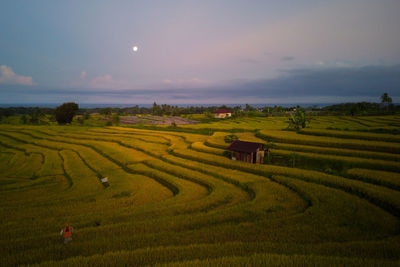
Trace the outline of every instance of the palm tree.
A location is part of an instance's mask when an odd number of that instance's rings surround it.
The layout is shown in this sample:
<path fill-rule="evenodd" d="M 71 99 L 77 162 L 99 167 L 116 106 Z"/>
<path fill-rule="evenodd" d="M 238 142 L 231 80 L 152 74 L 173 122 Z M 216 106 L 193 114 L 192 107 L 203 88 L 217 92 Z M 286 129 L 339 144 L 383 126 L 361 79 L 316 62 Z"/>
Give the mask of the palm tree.
<path fill-rule="evenodd" d="M 381 102 L 384 106 L 386 102 L 387 103 L 386 105 L 386 109 L 388 110 L 390 105 L 392 102 L 392 98 L 387 95 L 389 94 L 385 93 L 379 98 L 381 98 Z"/>
<path fill-rule="evenodd" d="M 304 128 L 306 127 L 306 123 L 309 122 L 309 119 L 307 119 L 304 111 L 302 108 L 298 107 L 296 110 L 296 112 L 289 117 L 289 119 L 288 124 L 289 122 L 288 128 L 293 128 L 297 131 L 298 131 L 302 128 Z"/>

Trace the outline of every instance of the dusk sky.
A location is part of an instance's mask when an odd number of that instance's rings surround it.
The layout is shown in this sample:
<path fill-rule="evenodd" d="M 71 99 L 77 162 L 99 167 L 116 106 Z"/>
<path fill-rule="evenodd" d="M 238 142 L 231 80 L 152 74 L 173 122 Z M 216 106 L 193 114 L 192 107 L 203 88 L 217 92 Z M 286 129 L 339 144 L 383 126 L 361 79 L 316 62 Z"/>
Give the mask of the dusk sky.
<path fill-rule="evenodd" d="M 60 103 L 68 101 L 87 103 L 147 104 L 152 102 L 174 104 L 232 104 L 331 103 L 369 101 L 378 102 L 381 94 L 387 91 L 394 101 L 400 103 L 400 1 L 396 0 L 278 1 L 191 0 L 135 1 L 12 1 L 2 0 L 0 6 L 0 104 L 17 103 Z"/>

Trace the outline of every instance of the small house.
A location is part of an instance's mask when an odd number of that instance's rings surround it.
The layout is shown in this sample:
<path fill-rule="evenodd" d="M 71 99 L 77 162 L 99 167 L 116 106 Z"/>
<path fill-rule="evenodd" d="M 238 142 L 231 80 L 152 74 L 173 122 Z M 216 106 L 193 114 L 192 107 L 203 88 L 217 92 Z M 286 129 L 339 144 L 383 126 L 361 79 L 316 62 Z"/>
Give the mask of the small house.
<path fill-rule="evenodd" d="M 227 109 L 219 109 L 213 112 L 215 118 L 222 118 L 231 117 L 232 115 L 232 111 Z"/>
<path fill-rule="evenodd" d="M 234 140 L 227 149 L 231 151 L 232 159 L 233 160 L 237 160 L 246 162 L 251 163 L 257 163 L 261 164 L 264 163 L 264 153 L 265 149 L 264 144 L 260 143 L 242 141 L 238 140 Z"/>

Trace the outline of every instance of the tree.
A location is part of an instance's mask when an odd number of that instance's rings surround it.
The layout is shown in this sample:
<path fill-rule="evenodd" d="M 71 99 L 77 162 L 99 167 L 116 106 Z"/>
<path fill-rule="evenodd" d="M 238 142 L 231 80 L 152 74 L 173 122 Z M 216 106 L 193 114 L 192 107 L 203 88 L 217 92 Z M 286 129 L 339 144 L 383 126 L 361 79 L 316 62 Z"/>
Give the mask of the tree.
<path fill-rule="evenodd" d="M 110 116 L 111 114 L 111 108 L 109 107 L 102 109 L 101 113 L 106 117 Z"/>
<path fill-rule="evenodd" d="M 252 105 L 246 104 L 245 107 L 245 111 L 249 112 L 254 110 L 256 109 L 251 106 Z"/>
<path fill-rule="evenodd" d="M 241 114 L 240 110 L 234 110 L 231 116 L 231 118 L 235 119 L 241 116 Z"/>
<path fill-rule="evenodd" d="M 288 123 L 289 123 L 288 128 L 293 128 L 297 131 L 301 130 L 300 129 L 300 128 L 304 128 L 306 127 L 306 123 L 310 121 L 306 118 L 304 110 L 301 108 L 297 108 L 295 112 L 295 113 L 290 115 Z"/>
<path fill-rule="evenodd" d="M 31 117 L 30 122 L 35 124 L 40 122 L 40 119 L 44 117 L 45 116 L 43 112 L 38 108 L 36 108 L 31 112 L 30 117 Z"/>
<path fill-rule="evenodd" d="M 359 107 L 356 105 L 352 105 L 350 109 L 350 115 L 352 116 L 356 115 L 359 111 Z"/>
<path fill-rule="evenodd" d="M 261 111 L 267 115 L 265 116 L 269 116 L 271 112 L 271 109 L 268 107 L 263 107 L 265 108 Z"/>
<path fill-rule="evenodd" d="M 284 109 L 283 108 L 282 106 L 277 106 L 275 105 L 273 109 L 273 112 L 282 113 Z"/>
<path fill-rule="evenodd" d="M 25 114 L 21 116 L 20 120 L 22 124 L 27 124 L 28 120 L 28 116 Z"/>
<path fill-rule="evenodd" d="M 388 110 L 390 105 L 392 102 L 392 98 L 390 97 L 389 96 L 387 93 L 385 93 L 379 98 L 381 98 L 381 102 L 384 106 L 386 102 L 386 109 Z"/>
<path fill-rule="evenodd" d="M 208 119 L 213 119 L 214 117 L 213 113 L 207 111 L 205 112 L 204 113 L 205 117 Z"/>
<path fill-rule="evenodd" d="M 174 106 L 176 107 L 173 107 L 172 116 L 176 116 L 180 115 L 180 110 L 178 106 Z"/>
<path fill-rule="evenodd" d="M 155 115 L 161 116 L 162 114 L 162 110 L 160 106 L 159 107 L 155 101 L 153 104 L 152 110 L 152 114 Z"/>
<path fill-rule="evenodd" d="M 116 114 L 112 116 L 112 123 L 118 125 L 120 123 L 120 119 L 119 115 Z"/>
<path fill-rule="evenodd" d="M 62 124 L 71 123 L 73 118 L 76 113 L 77 110 L 79 109 L 78 104 L 71 102 L 67 103 L 64 103 L 56 108 L 55 113 L 56 119 L 59 124 Z"/>

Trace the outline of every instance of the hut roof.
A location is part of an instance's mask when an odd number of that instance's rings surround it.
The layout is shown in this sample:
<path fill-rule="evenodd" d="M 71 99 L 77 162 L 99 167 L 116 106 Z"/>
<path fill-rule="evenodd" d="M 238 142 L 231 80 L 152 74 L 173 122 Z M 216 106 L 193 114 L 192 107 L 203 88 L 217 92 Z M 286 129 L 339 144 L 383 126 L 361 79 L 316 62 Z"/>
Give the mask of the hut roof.
<path fill-rule="evenodd" d="M 232 113 L 232 111 L 227 109 L 219 109 L 213 112 L 214 113 Z"/>
<path fill-rule="evenodd" d="M 264 149 L 264 144 L 261 143 L 249 142 L 237 140 L 234 140 L 227 149 L 230 150 L 241 152 L 248 152 L 246 153 L 256 152 L 258 148 L 259 149 Z"/>

